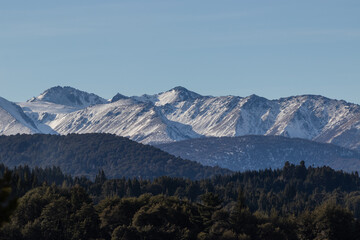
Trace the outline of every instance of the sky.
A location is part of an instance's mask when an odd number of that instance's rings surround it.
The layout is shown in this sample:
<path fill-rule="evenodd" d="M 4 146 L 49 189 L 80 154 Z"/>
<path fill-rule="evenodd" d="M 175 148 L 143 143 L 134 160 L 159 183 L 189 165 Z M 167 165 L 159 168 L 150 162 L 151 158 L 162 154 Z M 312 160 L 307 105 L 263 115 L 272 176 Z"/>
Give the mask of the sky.
<path fill-rule="evenodd" d="M 203 95 L 229 95 L 246 96 L 255 94 L 271 99 L 295 95 L 316 94 L 360 104 L 360 0 L 353 0 L 276 0 L 272 1 L 266 0 L 216 0 L 139 0 L 95 1 L 91 0 L 33 1 L 10 1 L 0 0 L 0 96 L 15 102 L 25 101 L 53 86 L 71 86 L 109 99 L 118 92 L 127 96 L 159 93 L 180 85 Z"/>

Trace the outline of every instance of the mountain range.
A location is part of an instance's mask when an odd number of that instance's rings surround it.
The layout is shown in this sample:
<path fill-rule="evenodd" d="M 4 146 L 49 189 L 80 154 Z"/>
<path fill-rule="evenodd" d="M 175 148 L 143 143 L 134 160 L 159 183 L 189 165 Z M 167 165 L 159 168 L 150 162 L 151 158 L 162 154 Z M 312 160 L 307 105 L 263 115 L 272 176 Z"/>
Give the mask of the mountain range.
<path fill-rule="evenodd" d="M 228 137 L 250 135 L 261 135 L 270 136 L 274 135 L 307 139 L 325 143 L 331 143 L 351 149 L 360 150 L 360 106 L 340 100 L 336 100 L 316 95 L 303 95 L 271 100 L 255 95 L 245 97 L 233 96 L 204 96 L 181 87 L 176 87 L 168 91 L 152 95 L 133 96 L 129 97 L 117 93 L 112 99 L 106 100 L 94 94 L 85 92 L 69 87 L 58 87 L 48 89 L 38 96 L 21 103 L 11 103 L 3 98 L 0 102 L 0 134 L 8 135 L 18 133 L 46 133 L 57 134 L 80 133 L 110 133 L 126 137 L 139 142 L 149 144 L 158 144 L 205 137 Z"/>

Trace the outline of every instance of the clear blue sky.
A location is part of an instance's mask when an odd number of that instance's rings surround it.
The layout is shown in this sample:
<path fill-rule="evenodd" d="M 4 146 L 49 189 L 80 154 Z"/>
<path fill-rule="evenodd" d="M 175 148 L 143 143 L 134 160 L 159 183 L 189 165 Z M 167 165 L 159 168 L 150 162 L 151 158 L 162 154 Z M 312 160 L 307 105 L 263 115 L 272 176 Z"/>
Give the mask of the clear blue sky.
<path fill-rule="evenodd" d="M 126 95 L 154 94 L 180 85 L 204 95 L 233 95 L 246 96 L 254 93 L 272 99 L 291 95 L 314 94 L 360 103 L 360 1 L 335 0 L 276 0 L 272 1 L 210 0 L 189 0 L 99 1 L 86 0 L 80 1 L 32 1 L 0 1 L 0 95 L 12 101 L 24 101 L 50 87 L 57 85 L 71 86 L 109 98 L 119 92 Z"/>

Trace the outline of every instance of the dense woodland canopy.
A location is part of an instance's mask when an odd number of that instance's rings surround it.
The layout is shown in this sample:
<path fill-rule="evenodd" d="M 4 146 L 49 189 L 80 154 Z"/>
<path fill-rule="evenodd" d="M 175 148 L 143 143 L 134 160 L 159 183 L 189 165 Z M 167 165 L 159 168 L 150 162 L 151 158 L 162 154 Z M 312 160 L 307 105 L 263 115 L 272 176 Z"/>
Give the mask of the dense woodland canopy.
<path fill-rule="evenodd" d="M 12 196 L 19 198 L 18 205 L 9 222 L 0 229 L 0 239 L 216 239 L 354 239 L 360 239 L 360 223 L 357 219 L 360 215 L 360 180 L 357 173 L 349 174 L 326 167 L 317 168 L 307 167 L 303 162 L 299 165 L 286 164 L 282 169 L 274 170 L 251 171 L 196 181 L 182 178 L 160 177 L 152 180 L 132 178 L 108 179 L 103 171 L 99 171 L 94 181 L 81 177 L 73 177 L 63 174 L 59 167 L 41 168 L 18 167 L 12 170 L 11 175 Z M 4 165 L 0 165 L 0 175 L 10 171 Z"/>
<path fill-rule="evenodd" d="M 0 163 L 4 163 L 7 167 L 13 167 L 21 165 L 27 165 L 30 167 L 36 167 L 59 166 L 63 172 L 76 176 L 86 176 L 92 179 L 95 177 L 99 169 L 103 169 L 109 178 L 132 177 L 140 177 L 150 179 L 162 176 L 185 177 L 192 179 L 200 179 L 209 177 L 219 174 L 226 174 L 232 171 L 215 167 L 208 167 L 192 161 L 182 159 L 169 154 L 149 145 L 144 145 L 128 139 L 128 138 L 118 136 L 111 134 L 94 134 L 71 134 L 64 136 L 39 134 L 31 135 L 21 134 L 10 136 L 0 136 Z"/>

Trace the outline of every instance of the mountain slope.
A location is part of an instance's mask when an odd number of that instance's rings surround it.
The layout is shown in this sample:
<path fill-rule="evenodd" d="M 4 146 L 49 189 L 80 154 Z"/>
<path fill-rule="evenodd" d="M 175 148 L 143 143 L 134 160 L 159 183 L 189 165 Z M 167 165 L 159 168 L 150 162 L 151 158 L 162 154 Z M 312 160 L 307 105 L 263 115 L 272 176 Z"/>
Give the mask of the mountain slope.
<path fill-rule="evenodd" d="M 216 137 L 229 136 L 240 136 L 252 134 L 261 135 L 278 135 L 290 137 L 296 137 L 315 140 L 330 143 L 344 134 L 348 134 L 347 131 L 357 131 L 360 127 L 360 106 L 342 101 L 328 99 L 320 96 L 305 95 L 276 100 L 269 100 L 254 95 L 244 98 L 231 96 L 223 97 L 209 97 L 199 98 L 193 101 L 179 102 L 175 103 L 163 110 L 166 117 L 170 120 L 192 126 L 195 132 L 205 136 L 212 136 Z M 347 143 L 342 144 L 342 141 L 336 141 L 337 144 L 347 147 Z M 356 148 L 360 145 L 356 143 L 352 148 Z"/>
<path fill-rule="evenodd" d="M 320 166 L 326 165 L 336 169 L 350 172 L 355 171 L 360 171 L 360 153 L 331 144 L 325 144 L 297 138 L 289 138 L 278 136 L 253 136 L 210 138 L 194 139 L 165 144 L 157 145 L 159 148 L 176 156 L 196 161 L 204 165 L 214 166 L 218 166 L 236 171 L 255 170 L 269 168 L 281 168 L 286 161 L 297 164 L 301 161 L 305 161 L 307 165 Z"/>
<path fill-rule="evenodd" d="M 37 133 L 41 132 L 37 128 L 33 121 L 27 116 L 19 106 L 14 103 L 10 102 L 5 99 L 0 97 L 0 135 L 9 135 L 21 133 Z"/>
<path fill-rule="evenodd" d="M 0 161 L 11 168 L 20 165 L 27 165 L 34 167 L 58 166 L 66 173 L 74 175 L 82 175 L 94 178 L 100 169 L 103 169 L 107 176 L 111 178 L 131 177 L 152 178 L 163 176 L 185 177 L 193 179 L 198 179 L 212 176 L 218 174 L 223 174 L 230 173 L 230 171 L 218 168 L 206 167 L 194 162 L 175 157 L 158 149 L 148 145 L 143 145 L 125 138 L 107 134 L 71 134 L 66 136 L 52 135 L 42 135 L 38 134 L 34 135 L 0 136 Z"/>
<path fill-rule="evenodd" d="M 76 133 L 90 133 L 95 132 L 99 133 L 104 132 L 129 137 L 136 141 L 144 143 L 160 143 L 199 137 L 199 135 L 192 131 L 191 127 L 176 122 L 172 122 L 164 117 L 157 107 L 150 103 L 144 103 L 129 99 L 123 99 L 112 103 L 101 105 L 91 107 L 64 115 L 60 115 L 48 124 L 50 127 L 61 134 Z"/>

